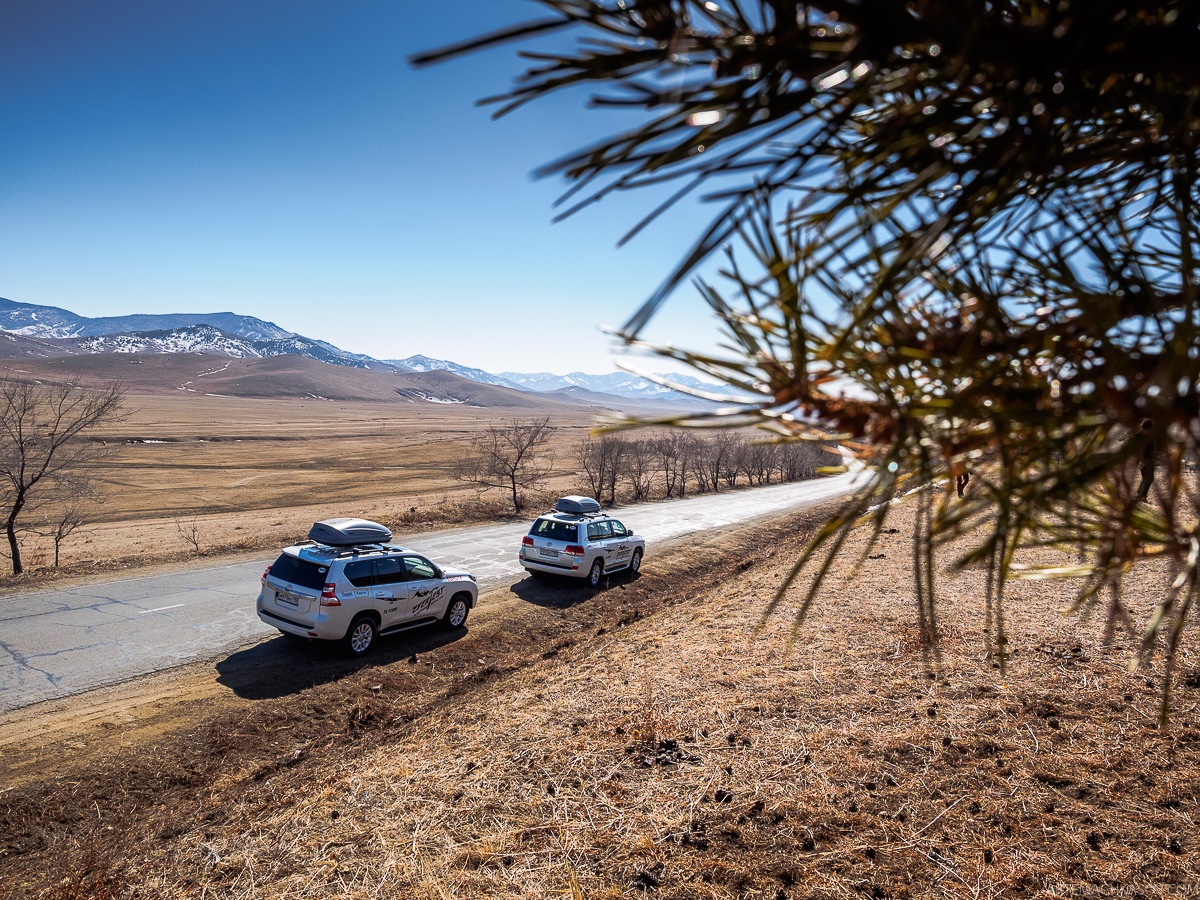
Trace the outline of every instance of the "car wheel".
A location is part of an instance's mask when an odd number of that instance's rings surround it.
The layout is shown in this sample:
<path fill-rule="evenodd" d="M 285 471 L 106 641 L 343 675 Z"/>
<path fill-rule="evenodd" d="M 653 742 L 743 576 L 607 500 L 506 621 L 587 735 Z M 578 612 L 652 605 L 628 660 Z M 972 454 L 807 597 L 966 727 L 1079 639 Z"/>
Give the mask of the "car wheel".
<path fill-rule="evenodd" d="M 639 573 L 643 555 L 641 550 L 634 550 L 629 566 L 630 576 L 633 577 L 637 577 Z"/>
<path fill-rule="evenodd" d="M 442 618 L 442 624 L 447 628 L 458 628 L 463 626 L 468 616 L 470 609 L 469 601 L 462 595 L 458 595 L 452 598 Z"/>
<path fill-rule="evenodd" d="M 352 656 L 361 656 L 367 653 L 374 644 L 378 633 L 377 627 L 372 617 L 368 615 L 361 615 L 353 620 L 343 640 L 344 649 Z"/>
<path fill-rule="evenodd" d="M 602 579 L 603 573 L 603 564 L 601 560 L 597 558 L 592 565 L 587 578 L 589 584 L 593 587 L 597 587 Z"/>

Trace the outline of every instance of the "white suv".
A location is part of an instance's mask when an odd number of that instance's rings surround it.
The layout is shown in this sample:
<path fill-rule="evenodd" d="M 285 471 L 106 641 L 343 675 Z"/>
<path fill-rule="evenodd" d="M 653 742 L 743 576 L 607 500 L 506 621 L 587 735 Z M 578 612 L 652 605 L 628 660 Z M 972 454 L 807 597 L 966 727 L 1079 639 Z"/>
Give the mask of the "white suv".
<path fill-rule="evenodd" d="M 520 564 L 534 576 L 553 574 L 586 578 L 591 587 L 597 586 L 605 574 L 624 570 L 636 575 L 639 571 L 645 551 L 644 539 L 632 533 L 621 522 L 602 512 L 599 503 L 589 497 L 572 496 L 559 499 L 553 510 L 537 518 L 522 541 L 519 556 Z"/>
<path fill-rule="evenodd" d="M 390 544 L 391 532 L 383 526 L 360 519 L 338 519 L 315 523 L 306 542 L 286 548 L 264 573 L 256 606 L 259 619 L 286 634 L 315 639 L 341 640 L 350 655 L 364 655 L 373 645 L 377 637 L 440 621 L 449 628 L 461 627 L 477 601 L 478 591 L 474 576 L 465 572 L 445 570 L 414 550 Z"/>

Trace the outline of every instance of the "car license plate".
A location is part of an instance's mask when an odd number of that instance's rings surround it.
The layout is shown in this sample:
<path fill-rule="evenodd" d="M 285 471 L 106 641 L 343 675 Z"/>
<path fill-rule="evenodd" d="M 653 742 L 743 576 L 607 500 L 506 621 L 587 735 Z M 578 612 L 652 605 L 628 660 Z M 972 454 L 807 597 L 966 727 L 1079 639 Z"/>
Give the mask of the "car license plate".
<path fill-rule="evenodd" d="M 551 549 L 546 549 L 542 548 L 544 549 L 539 549 L 539 553 L 541 556 L 554 558 L 559 556 L 558 551 Z"/>
<path fill-rule="evenodd" d="M 298 608 L 298 598 L 292 595 L 278 592 L 276 594 L 276 601 L 282 605 L 285 605 L 294 608 Z"/>

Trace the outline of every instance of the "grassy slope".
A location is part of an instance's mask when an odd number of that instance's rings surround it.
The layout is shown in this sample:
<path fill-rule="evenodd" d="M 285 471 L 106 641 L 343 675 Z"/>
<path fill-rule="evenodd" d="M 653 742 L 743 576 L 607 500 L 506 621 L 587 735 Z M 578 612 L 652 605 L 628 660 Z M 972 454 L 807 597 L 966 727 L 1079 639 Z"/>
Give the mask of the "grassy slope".
<path fill-rule="evenodd" d="M 1120 884 L 1133 896 L 1171 896 L 1200 879 L 1200 692 L 1194 651 L 1184 660 L 1169 729 L 1155 728 L 1157 674 L 1127 672 L 1128 646 L 1101 647 L 1100 626 L 1061 618 L 1062 586 L 1030 584 L 1014 592 L 1008 615 L 1017 656 L 1003 678 L 981 651 L 981 578 L 974 573 L 945 579 L 942 660 L 931 675 L 916 647 L 905 532 L 894 534 L 861 565 L 852 546 L 816 614 L 791 645 L 785 618 L 754 634 L 755 619 L 801 542 L 794 525 L 710 537 L 708 545 L 649 560 L 642 579 L 598 594 L 545 591 L 462 639 L 410 659 L 395 655 L 343 679 L 207 721 L 201 729 L 114 757 L 108 771 L 64 772 L 41 787 L 0 794 L 0 879 L 10 896 L 45 896 L 394 897 L 1064 896 Z M 1151 572 L 1144 596 L 1132 582 L 1125 600 L 1144 614 L 1156 583 Z"/>

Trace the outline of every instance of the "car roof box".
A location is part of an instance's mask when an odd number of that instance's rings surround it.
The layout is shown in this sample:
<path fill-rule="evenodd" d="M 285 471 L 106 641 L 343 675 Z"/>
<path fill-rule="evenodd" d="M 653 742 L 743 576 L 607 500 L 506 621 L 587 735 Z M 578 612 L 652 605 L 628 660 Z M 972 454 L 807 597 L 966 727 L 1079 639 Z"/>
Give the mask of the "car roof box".
<path fill-rule="evenodd" d="M 555 510 L 559 512 L 577 515 L 600 512 L 602 506 L 594 499 L 589 497 L 573 495 L 560 498 L 555 505 Z"/>
<path fill-rule="evenodd" d="M 391 540 L 392 532 L 383 525 L 358 518 L 340 518 L 315 522 L 308 533 L 308 538 L 318 543 L 331 546 L 352 546 L 362 544 L 382 543 Z"/>

